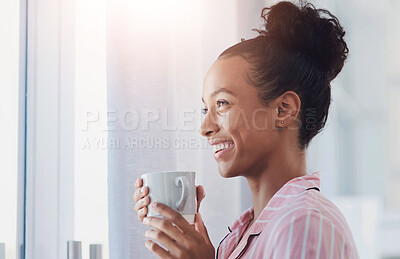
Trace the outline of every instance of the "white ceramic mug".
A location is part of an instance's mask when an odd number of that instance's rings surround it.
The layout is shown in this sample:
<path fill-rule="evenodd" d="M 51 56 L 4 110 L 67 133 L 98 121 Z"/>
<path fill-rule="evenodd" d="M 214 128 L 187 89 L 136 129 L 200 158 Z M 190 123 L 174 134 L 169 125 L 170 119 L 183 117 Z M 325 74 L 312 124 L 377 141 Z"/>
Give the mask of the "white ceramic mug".
<path fill-rule="evenodd" d="M 195 176 L 195 172 L 179 171 L 173 171 L 169 172 L 161 172 L 144 174 L 140 177 L 143 179 L 143 186 L 148 186 L 149 191 L 148 195 L 151 202 L 159 202 L 168 206 L 182 215 L 190 224 L 194 223 L 197 206 L 196 193 Z M 163 217 L 152 209 L 149 205 L 147 216 L 150 216 Z"/>

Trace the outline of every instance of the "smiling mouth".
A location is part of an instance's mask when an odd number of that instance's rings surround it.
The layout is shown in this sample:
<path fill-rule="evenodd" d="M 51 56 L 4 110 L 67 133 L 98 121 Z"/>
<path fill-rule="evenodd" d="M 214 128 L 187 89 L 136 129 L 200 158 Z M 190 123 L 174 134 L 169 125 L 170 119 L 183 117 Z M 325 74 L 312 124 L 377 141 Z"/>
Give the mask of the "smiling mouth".
<path fill-rule="evenodd" d="M 213 146 L 215 154 L 213 155 L 216 160 L 219 161 L 224 158 L 226 158 L 227 154 L 234 148 L 234 143 L 232 142 L 223 142 L 225 143 L 220 143 Z"/>
<path fill-rule="evenodd" d="M 222 151 L 226 149 L 228 149 L 234 145 L 232 142 L 227 142 L 223 143 L 217 144 L 213 146 L 214 153 L 217 153 Z"/>

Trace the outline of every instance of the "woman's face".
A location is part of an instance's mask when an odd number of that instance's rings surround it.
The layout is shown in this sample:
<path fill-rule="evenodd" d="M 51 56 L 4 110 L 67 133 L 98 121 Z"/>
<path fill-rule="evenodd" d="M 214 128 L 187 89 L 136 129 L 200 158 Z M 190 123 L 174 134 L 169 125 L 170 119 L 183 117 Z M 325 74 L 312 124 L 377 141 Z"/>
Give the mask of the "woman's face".
<path fill-rule="evenodd" d="M 230 177 L 252 175 L 257 174 L 267 167 L 271 155 L 278 145 L 279 133 L 276 126 L 276 117 L 277 107 L 274 108 L 274 102 L 268 107 L 261 104 L 258 98 L 258 90 L 253 86 L 248 84 L 246 80 L 249 63 L 239 56 L 234 56 L 217 60 L 212 66 L 205 77 L 203 91 L 204 113 L 206 114 L 201 128 L 201 134 L 208 138 L 209 142 L 214 148 L 214 157 L 218 164 L 219 173 L 224 177 Z"/>

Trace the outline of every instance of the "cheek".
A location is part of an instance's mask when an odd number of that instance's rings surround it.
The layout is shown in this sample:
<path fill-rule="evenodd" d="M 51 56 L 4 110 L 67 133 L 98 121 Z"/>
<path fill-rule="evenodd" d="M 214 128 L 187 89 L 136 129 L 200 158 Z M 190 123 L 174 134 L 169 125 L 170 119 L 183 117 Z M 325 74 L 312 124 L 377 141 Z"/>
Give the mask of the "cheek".
<path fill-rule="evenodd" d="M 258 110 L 254 112 L 249 112 L 245 113 L 243 109 L 242 112 L 233 112 L 226 115 L 221 125 L 228 132 L 235 142 L 237 151 L 242 152 L 246 151 L 251 153 L 263 151 L 275 142 L 277 138 L 277 132 L 271 124 L 272 116 L 268 117 L 268 110 Z"/>
<path fill-rule="evenodd" d="M 274 129 L 273 118 L 271 110 L 265 108 L 255 107 L 248 107 L 247 109 L 239 108 L 231 111 L 225 114 L 225 116 L 221 117 L 221 127 L 225 130 L 231 132 L 256 131 L 269 131 Z"/>
<path fill-rule="evenodd" d="M 222 118 L 221 124 L 224 129 L 225 130 L 229 132 L 236 132 L 240 131 L 251 130 L 253 127 L 254 123 L 252 119 L 251 113 L 246 113 L 246 111 L 242 109 L 238 108 L 239 109 L 233 109 L 224 115 Z"/>
<path fill-rule="evenodd" d="M 254 130 L 265 131 L 273 130 L 274 129 L 272 111 L 265 108 L 257 108 L 252 114 L 252 125 Z"/>
<path fill-rule="evenodd" d="M 237 111 L 227 113 L 221 122 L 221 129 L 229 134 L 229 136 L 235 141 L 235 153 L 231 160 L 219 164 L 219 171 L 226 177 L 239 175 L 243 172 L 247 171 L 254 166 L 257 165 L 261 166 L 269 155 L 271 150 L 273 150 L 277 144 L 279 137 L 278 132 L 271 127 L 270 123 L 272 119 L 267 116 L 268 112 L 264 110 L 263 112 L 248 112 L 250 109 L 245 112 L 243 109 L 241 113 Z"/>
<path fill-rule="evenodd" d="M 235 136 L 239 136 L 240 142 L 240 149 L 254 157 L 250 159 L 257 159 L 266 155 L 271 150 L 275 148 L 275 146 L 279 144 L 279 132 L 271 124 L 271 120 L 265 116 L 256 116 L 251 120 L 249 120 L 249 123 L 238 124 L 238 126 L 232 134 L 235 134 Z"/>

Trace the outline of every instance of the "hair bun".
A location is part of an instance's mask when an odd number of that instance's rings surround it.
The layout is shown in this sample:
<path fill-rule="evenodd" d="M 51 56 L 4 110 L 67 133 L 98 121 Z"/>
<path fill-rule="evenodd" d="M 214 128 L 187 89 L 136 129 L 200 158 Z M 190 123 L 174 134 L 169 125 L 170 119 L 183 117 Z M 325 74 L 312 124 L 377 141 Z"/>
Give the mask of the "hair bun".
<path fill-rule="evenodd" d="M 335 78 L 342 68 L 347 57 L 348 51 L 347 45 L 343 38 L 345 33 L 337 18 L 328 11 L 323 9 L 316 9 L 311 3 L 301 2 L 301 6 L 297 6 L 293 3 L 284 1 L 276 4 L 271 7 L 263 9 L 261 15 L 265 21 L 265 31 L 255 30 L 266 37 L 266 40 L 275 40 L 281 45 L 291 50 L 302 53 L 312 58 L 312 62 L 316 65 L 319 70 L 326 73 L 326 77 L 329 81 Z"/>

